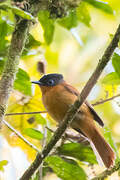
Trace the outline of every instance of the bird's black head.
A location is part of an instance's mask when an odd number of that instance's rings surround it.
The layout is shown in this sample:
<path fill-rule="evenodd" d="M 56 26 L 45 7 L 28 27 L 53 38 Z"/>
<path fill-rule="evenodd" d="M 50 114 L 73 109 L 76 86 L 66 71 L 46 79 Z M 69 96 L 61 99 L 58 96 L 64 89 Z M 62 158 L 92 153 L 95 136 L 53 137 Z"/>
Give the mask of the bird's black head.
<path fill-rule="evenodd" d="M 61 74 L 46 74 L 48 75 L 44 75 L 39 81 L 33 81 L 31 82 L 39 85 L 42 86 L 54 86 L 62 82 L 63 80 L 63 75 Z"/>

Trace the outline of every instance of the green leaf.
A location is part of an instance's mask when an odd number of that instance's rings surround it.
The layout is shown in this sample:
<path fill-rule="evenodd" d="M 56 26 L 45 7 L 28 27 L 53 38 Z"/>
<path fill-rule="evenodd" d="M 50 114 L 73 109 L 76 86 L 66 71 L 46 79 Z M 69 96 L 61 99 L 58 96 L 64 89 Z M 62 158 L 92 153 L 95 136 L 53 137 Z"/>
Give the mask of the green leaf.
<path fill-rule="evenodd" d="M 35 20 L 35 18 L 29 13 L 25 11 L 24 11 L 21 9 L 15 6 L 12 6 L 11 8 L 14 14 L 15 14 L 25 19 L 30 20 Z"/>
<path fill-rule="evenodd" d="M 66 162 L 71 164 L 78 165 L 77 161 L 73 160 L 75 159 L 71 159 L 68 157 L 62 157 L 62 159 Z"/>
<path fill-rule="evenodd" d="M 6 39 L 7 36 L 11 34 L 13 30 L 13 25 L 12 27 L 11 22 L 12 21 L 8 20 L 8 17 L 6 20 L 6 17 L 1 15 L 2 18 L 0 18 L 0 57 L 6 57 L 8 53 L 7 54 L 9 43 L 11 43 L 7 40 Z M 9 16 L 8 14 L 7 16 Z"/>
<path fill-rule="evenodd" d="M 79 21 L 83 23 L 89 27 L 90 25 L 91 18 L 87 9 L 84 2 L 80 3 L 80 4 L 78 8 L 76 8 L 76 14 Z"/>
<path fill-rule="evenodd" d="M 115 70 L 115 71 L 119 77 L 120 79 L 120 56 L 116 53 L 115 52 L 112 58 L 112 64 Z"/>
<path fill-rule="evenodd" d="M 1 51 L 5 48 L 6 44 L 7 40 L 6 42 L 5 37 L 7 34 L 7 25 L 5 21 L 2 21 L 0 24 L 0 51 Z"/>
<path fill-rule="evenodd" d="M 36 40 L 30 33 L 29 35 L 29 39 L 27 45 L 26 43 L 26 48 L 27 48 L 30 47 L 28 48 L 40 46 L 41 44 L 41 42 Z"/>
<path fill-rule="evenodd" d="M 119 153 L 116 145 L 112 137 L 110 129 L 108 127 L 104 127 L 104 136 L 107 141 L 113 149 L 116 154 L 116 160 L 120 160 L 119 155 Z"/>
<path fill-rule="evenodd" d="M 113 14 L 113 11 L 109 4 L 106 2 L 104 2 L 96 0 L 83 0 L 86 2 L 90 4 L 96 8 L 97 8 L 107 13 L 112 14 Z"/>
<path fill-rule="evenodd" d="M 6 4 L 2 4 L 1 6 L 0 4 L 0 9 L 5 10 L 10 9 L 14 12 L 13 13 L 25 19 L 31 20 L 35 20 L 35 18 L 29 13 L 15 6 L 11 6 Z"/>
<path fill-rule="evenodd" d="M 30 79 L 29 75 L 26 73 L 28 72 L 26 72 L 20 68 L 19 69 L 17 75 L 16 73 L 16 78 L 14 82 L 14 89 L 15 89 L 26 95 L 32 96 L 30 95 L 32 95 L 32 91 Z"/>
<path fill-rule="evenodd" d="M 73 10 L 69 12 L 68 16 L 63 18 L 59 20 L 58 21 L 59 24 L 65 28 L 69 30 L 74 27 L 76 27 L 78 23 L 77 19 L 76 12 L 77 11 Z"/>
<path fill-rule="evenodd" d="M 115 72 L 113 72 L 108 74 L 103 78 L 102 83 L 108 85 L 119 85 L 120 83 L 120 79 L 117 73 Z"/>
<path fill-rule="evenodd" d="M 35 129 L 31 128 L 28 128 L 24 129 L 24 134 L 25 134 L 30 137 L 35 139 L 39 140 L 43 139 L 43 134 L 39 131 Z"/>
<path fill-rule="evenodd" d="M 19 68 L 18 72 L 17 72 L 15 81 L 14 82 L 14 89 L 19 91 L 24 94 L 30 96 L 32 95 L 32 91 L 30 79 L 29 74 L 28 76 L 27 71 L 26 73 L 23 69 Z M 5 61 L 4 60 L 0 60 L 0 74 L 2 73 L 4 66 Z"/>
<path fill-rule="evenodd" d="M 0 61 L 0 76 L 2 74 L 4 66 L 5 61 L 2 59 Z"/>
<path fill-rule="evenodd" d="M 28 52 L 29 54 L 30 49 L 34 48 L 35 47 L 39 47 L 41 44 L 41 42 L 36 40 L 30 33 L 28 39 L 28 40 L 25 46 L 24 50 L 22 54 L 23 56 L 27 55 Z"/>
<path fill-rule="evenodd" d="M 43 167 L 42 171 L 43 169 L 43 177 L 47 175 L 49 173 L 53 172 L 53 170 L 49 167 L 47 166 L 49 165 L 45 165 L 48 163 L 44 163 Z"/>
<path fill-rule="evenodd" d="M 0 10 L 2 10 L 7 11 L 7 10 L 9 7 L 9 5 L 5 4 L 0 4 Z"/>
<path fill-rule="evenodd" d="M 46 158 L 45 161 L 53 170 L 57 175 L 59 177 L 63 180 L 73 180 L 74 177 L 74 180 L 80 180 L 80 179 L 84 180 L 88 179 L 86 177 L 86 175 L 84 171 L 78 164 L 75 164 L 71 163 L 73 164 L 64 161 L 64 160 L 57 156 L 50 156 Z"/>
<path fill-rule="evenodd" d="M 45 40 L 48 45 L 52 42 L 54 33 L 54 21 L 55 20 L 51 19 L 50 20 L 49 13 L 48 11 L 40 11 L 38 14 L 38 19 L 42 26 L 44 31 L 44 36 Z"/>
<path fill-rule="evenodd" d="M 87 146 L 81 145 L 83 144 L 75 143 L 67 143 L 69 144 L 65 144 L 58 148 L 58 152 L 61 156 L 62 155 L 73 157 L 81 161 L 89 162 L 89 163 L 93 164 L 97 163 L 96 158 L 91 148 Z"/>
<path fill-rule="evenodd" d="M 9 41 L 5 40 L 5 38 L 8 34 L 9 33 L 13 30 L 13 27 L 6 22 L 5 20 L 1 20 L 0 23 L 0 53 L 1 55 L 1 51 L 5 50 L 7 48 L 8 42 Z"/>
<path fill-rule="evenodd" d="M 40 114 L 36 115 L 35 116 L 35 120 L 40 124 L 45 125 L 46 123 L 46 119 Z"/>
<path fill-rule="evenodd" d="M 4 165 L 5 167 L 8 163 L 8 161 L 7 160 L 3 160 L 1 161 L 0 162 L 0 171 L 4 171 Z"/>

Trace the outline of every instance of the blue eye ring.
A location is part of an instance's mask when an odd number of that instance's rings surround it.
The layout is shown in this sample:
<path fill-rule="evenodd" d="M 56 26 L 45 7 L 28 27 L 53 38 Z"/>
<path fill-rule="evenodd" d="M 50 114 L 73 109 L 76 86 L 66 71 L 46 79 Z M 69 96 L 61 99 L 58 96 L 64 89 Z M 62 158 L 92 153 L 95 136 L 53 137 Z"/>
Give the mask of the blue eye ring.
<path fill-rule="evenodd" d="M 52 79 L 51 78 L 48 82 L 49 87 L 50 86 L 53 86 L 55 83 L 56 82 Z"/>

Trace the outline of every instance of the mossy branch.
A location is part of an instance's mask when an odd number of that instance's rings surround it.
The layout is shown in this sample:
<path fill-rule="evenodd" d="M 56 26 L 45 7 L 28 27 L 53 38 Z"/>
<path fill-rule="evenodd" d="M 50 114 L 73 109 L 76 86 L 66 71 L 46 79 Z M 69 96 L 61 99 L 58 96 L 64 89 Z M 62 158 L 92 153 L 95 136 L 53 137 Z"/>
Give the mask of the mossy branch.
<path fill-rule="evenodd" d="M 115 166 L 110 169 L 108 169 L 104 171 L 95 177 L 90 180 L 103 180 L 114 173 L 115 172 L 119 170 L 120 168 L 120 162 L 117 162 Z"/>
<path fill-rule="evenodd" d="M 12 91 L 13 84 L 17 70 L 18 70 L 19 58 L 21 54 L 24 47 L 28 31 L 29 27 L 29 21 L 27 20 L 21 20 L 18 18 L 16 19 L 18 19 L 16 23 L 15 29 L 12 35 L 11 45 L 10 46 L 8 54 L 8 57 L 6 61 L 2 75 L 0 82 L 0 122 L 2 121 L 4 114 L 4 113 L 6 109 L 7 102 L 11 91 Z"/>
<path fill-rule="evenodd" d="M 41 153 L 38 153 L 35 159 L 28 169 L 27 169 L 23 175 L 20 179 L 21 180 L 29 180 L 33 174 L 37 169 L 43 161 L 48 155 L 55 145 L 60 138 L 61 138 L 67 127 L 72 121 L 77 113 L 78 110 L 83 103 L 85 99 L 86 99 L 93 87 L 96 83 L 104 68 L 106 66 L 110 59 L 115 49 L 118 45 L 118 44 L 120 37 L 120 24 L 119 26 L 113 38 L 113 39 L 106 50 L 102 58 L 100 59 L 98 64 L 95 70 L 90 78 L 83 89 L 80 95 L 73 105 L 70 107 L 63 120 L 55 132 L 49 143 L 46 145 Z"/>

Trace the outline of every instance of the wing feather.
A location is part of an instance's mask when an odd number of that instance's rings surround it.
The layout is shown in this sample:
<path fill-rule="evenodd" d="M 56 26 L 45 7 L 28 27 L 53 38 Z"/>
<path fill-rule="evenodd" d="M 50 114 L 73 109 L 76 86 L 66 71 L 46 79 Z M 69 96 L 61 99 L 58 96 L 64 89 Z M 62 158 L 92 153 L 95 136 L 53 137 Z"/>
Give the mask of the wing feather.
<path fill-rule="evenodd" d="M 104 124 L 102 120 L 93 108 L 86 100 L 85 103 L 89 109 L 93 116 L 95 121 L 99 123 L 99 126 L 100 124 L 103 128 Z M 71 93 L 77 96 L 80 94 L 78 90 L 72 86 L 64 82 L 63 84 L 65 89 Z"/>
<path fill-rule="evenodd" d="M 90 111 L 93 115 L 94 116 L 94 120 L 99 123 L 99 126 L 100 124 L 103 128 L 104 124 L 102 120 L 93 108 L 86 100 L 85 103 L 88 107 Z"/>

